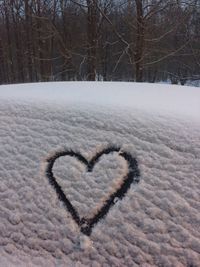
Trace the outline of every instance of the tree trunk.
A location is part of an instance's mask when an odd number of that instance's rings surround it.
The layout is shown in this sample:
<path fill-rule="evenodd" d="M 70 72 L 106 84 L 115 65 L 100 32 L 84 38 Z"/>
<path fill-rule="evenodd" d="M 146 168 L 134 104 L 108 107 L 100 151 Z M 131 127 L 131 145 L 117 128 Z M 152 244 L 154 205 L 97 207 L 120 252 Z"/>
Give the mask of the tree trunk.
<path fill-rule="evenodd" d="M 87 39 L 88 43 L 87 58 L 87 80 L 91 81 L 95 81 L 96 77 L 96 70 L 97 50 L 97 3 L 96 1 L 98 0 L 87 0 L 88 13 L 87 14 Z"/>
<path fill-rule="evenodd" d="M 9 82 L 11 82 L 15 81 L 14 64 L 13 60 L 12 45 L 10 29 L 10 24 L 8 7 L 5 1 L 4 0 L 5 17 L 5 25 L 7 37 L 7 51 L 8 56 L 7 60 L 8 64 L 8 68 L 9 76 L 8 74 Z"/>
<path fill-rule="evenodd" d="M 32 56 L 31 41 L 31 37 L 30 35 L 32 30 L 31 28 L 30 13 L 30 9 L 29 5 L 28 0 L 25 0 L 24 5 L 25 3 L 25 25 L 26 37 L 27 55 L 27 63 L 28 77 L 28 81 L 32 82 L 33 80 L 33 71 Z"/>
<path fill-rule="evenodd" d="M 143 62 L 144 44 L 144 27 L 143 8 L 143 0 L 135 0 L 136 4 L 136 8 L 137 24 L 136 42 L 135 53 L 135 76 L 136 82 L 142 82 L 143 80 Z"/>
<path fill-rule="evenodd" d="M 14 35 L 15 50 L 16 64 L 16 82 L 24 82 L 24 67 L 23 60 L 24 62 L 21 46 L 22 48 L 22 44 L 20 38 L 20 31 L 19 14 L 19 10 L 15 13 L 14 9 L 14 5 L 12 3 L 12 10 L 11 8 L 12 16 L 13 25 Z"/>

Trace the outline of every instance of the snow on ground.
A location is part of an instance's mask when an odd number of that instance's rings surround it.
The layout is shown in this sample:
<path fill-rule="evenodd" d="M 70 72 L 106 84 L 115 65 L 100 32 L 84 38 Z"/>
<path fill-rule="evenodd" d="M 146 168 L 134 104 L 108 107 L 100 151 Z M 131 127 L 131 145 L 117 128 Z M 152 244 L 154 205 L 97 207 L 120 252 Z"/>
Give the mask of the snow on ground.
<path fill-rule="evenodd" d="M 71 83 L 47 83 L 0 86 L 0 266 L 144 266 L 188 266 L 200 266 L 200 98 L 199 88 L 149 84 L 115 83 Z M 89 236 L 81 232 L 81 228 L 58 196 L 47 175 L 47 168 L 50 158 L 65 151 L 80 155 L 87 161 L 87 163 L 74 156 L 63 156 L 56 159 L 52 169 L 53 175 L 64 193 L 81 218 L 93 218 L 112 194 L 118 190 L 125 178 L 132 170 L 128 161 L 122 156 L 125 152 L 133 159 L 137 160 L 140 177 L 139 183 L 133 182 L 122 199 L 116 199 L 106 215 L 95 224 Z M 90 164 L 97 154 L 108 148 L 118 148 L 119 150 L 101 155 L 88 172 Z"/>

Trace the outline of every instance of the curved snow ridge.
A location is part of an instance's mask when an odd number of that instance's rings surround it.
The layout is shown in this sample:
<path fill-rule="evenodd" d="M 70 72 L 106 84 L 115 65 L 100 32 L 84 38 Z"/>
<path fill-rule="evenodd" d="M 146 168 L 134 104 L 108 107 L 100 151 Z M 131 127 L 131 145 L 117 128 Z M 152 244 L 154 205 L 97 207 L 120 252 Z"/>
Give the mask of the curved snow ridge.
<path fill-rule="evenodd" d="M 71 103 L 76 104 L 108 106 L 122 108 L 127 107 L 147 112 L 153 112 L 157 114 L 177 115 L 179 116 L 186 117 L 200 121 L 200 89 L 198 88 L 186 86 L 153 84 L 143 83 L 111 82 L 50 82 L 46 83 L 39 83 L 10 85 L 0 85 L 0 99 L 15 99 L 25 101 L 53 103 L 58 105 Z"/>
<path fill-rule="evenodd" d="M 112 106 L 102 109 L 100 104 L 96 110 L 90 105 L 75 105 L 69 102 L 65 105 L 50 101 L 45 104 L 43 100 L 35 103 L 17 99 L 13 96 L 0 104 L 0 264 L 4 266 L 79 266 L 179 266 L 187 267 L 200 265 L 200 204 L 199 200 L 200 190 L 200 124 L 182 120 L 175 116 L 170 118 L 165 114 L 159 116 L 131 108 L 118 110 Z M 80 228 L 66 209 L 53 188 L 49 182 L 46 171 L 47 158 L 54 155 L 58 151 L 73 151 L 80 154 L 89 162 L 99 153 L 109 147 L 119 147 L 120 151 L 128 153 L 137 160 L 140 177 L 140 183 L 132 184 L 124 197 L 120 200 L 116 199 L 114 204 L 107 213 L 94 227 L 89 237 L 80 232 Z M 127 163 L 116 151 L 101 156 L 94 166 L 92 171 L 88 172 L 86 167 L 74 157 L 64 157 L 59 159 L 54 166 L 54 174 L 64 193 L 82 217 L 92 217 L 114 189 L 118 189 L 128 169 Z"/>

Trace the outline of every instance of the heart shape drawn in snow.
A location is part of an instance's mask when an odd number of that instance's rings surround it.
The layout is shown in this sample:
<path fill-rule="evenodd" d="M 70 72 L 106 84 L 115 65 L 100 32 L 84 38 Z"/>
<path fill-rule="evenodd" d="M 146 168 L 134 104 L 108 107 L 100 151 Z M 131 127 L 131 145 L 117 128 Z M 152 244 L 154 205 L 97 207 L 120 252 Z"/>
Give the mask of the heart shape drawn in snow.
<path fill-rule="evenodd" d="M 113 147 L 109 147 L 99 152 L 89 161 L 79 153 L 68 150 L 55 152 L 53 156 L 52 156 L 47 159 L 47 163 L 46 174 L 50 183 L 53 187 L 57 193 L 58 197 L 63 203 L 66 209 L 71 215 L 73 219 L 77 224 L 80 228 L 80 230 L 84 235 L 90 236 L 92 229 L 102 218 L 106 216 L 111 207 L 116 203 L 115 199 L 121 199 L 125 196 L 131 185 L 133 183 L 135 184 L 139 182 L 140 178 L 140 172 L 138 168 L 138 164 L 136 159 L 132 157 L 130 153 L 122 151 L 118 148 Z M 128 171 L 126 175 L 122 179 L 120 184 L 118 188 L 109 195 L 102 205 L 96 212 L 92 218 L 86 218 L 84 217 L 80 218 L 79 214 L 67 197 L 64 192 L 62 188 L 57 181 L 54 175 L 53 170 L 54 165 L 57 159 L 61 157 L 67 156 L 74 157 L 86 166 L 87 172 L 92 172 L 95 165 L 99 160 L 102 155 L 111 153 L 113 152 L 118 152 L 118 155 L 126 161 L 128 165 Z"/>

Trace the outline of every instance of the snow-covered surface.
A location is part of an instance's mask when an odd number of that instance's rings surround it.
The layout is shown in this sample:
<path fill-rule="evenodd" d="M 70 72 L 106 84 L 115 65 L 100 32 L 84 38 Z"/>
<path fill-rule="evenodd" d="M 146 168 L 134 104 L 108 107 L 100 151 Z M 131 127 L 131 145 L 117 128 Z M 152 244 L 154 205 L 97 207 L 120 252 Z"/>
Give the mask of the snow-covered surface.
<path fill-rule="evenodd" d="M 0 266 L 145 266 L 199 266 L 200 262 L 200 97 L 200 88 L 147 84 L 117 83 L 52 83 L 0 86 Z M 89 237 L 81 233 L 79 228 L 58 198 L 46 175 L 47 159 L 59 151 L 72 150 L 81 154 L 88 160 L 92 159 L 97 153 L 108 147 L 120 147 L 120 151 L 129 153 L 137 160 L 140 173 L 140 182 L 132 185 L 123 199 L 116 202 L 105 217 L 95 225 Z M 55 163 L 53 171 L 56 178 L 66 195 L 82 217 L 92 216 L 110 194 L 118 187 L 127 171 L 127 163 L 117 151 L 103 156 L 95 165 L 92 172 L 87 172 L 85 166 L 77 158 L 66 156 L 58 159 Z"/>
<path fill-rule="evenodd" d="M 164 114 L 177 114 L 185 116 L 191 116 L 200 120 L 199 116 L 200 112 L 200 89 L 193 87 L 186 87 L 174 85 L 147 84 L 143 83 L 139 84 L 109 82 L 105 83 L 99 82 L 100 83 L 86 82 L 61 82 L 55 83 L 46 83 L 45 86 L 40 83 L 36 84 L 27 84 L 19 85 L 1 86 L 0 91 L 1 98 L 6 99 L 32 100 L 36 102 L 41 101 L 49 103 L 63 104 L 68 103 L 96 105 L 106 106 L 120 108 L 120 107 L 125 108 L 125 107 L 137 109 L 148 112 L 154 111 L 156 114 L 164 112 Z"/>

